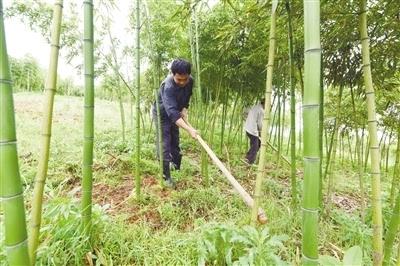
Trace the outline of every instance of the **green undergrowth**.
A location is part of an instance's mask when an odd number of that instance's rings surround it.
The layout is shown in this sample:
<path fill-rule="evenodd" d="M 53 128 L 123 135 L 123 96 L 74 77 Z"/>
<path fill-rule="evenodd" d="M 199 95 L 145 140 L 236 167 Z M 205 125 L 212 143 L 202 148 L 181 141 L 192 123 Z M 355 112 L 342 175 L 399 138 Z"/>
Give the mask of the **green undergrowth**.
<path fill-rule="evenodd" d="M 210 185 L 202 179 L 200 171 L 200 159 L 201 147 L 183 131 L 181 131 L 181 147 L 184 155 L 181 171 L 171 173 L 178 185 L 178 189 L 173 191 L 163 188 L 158 180 L 158 163 L 155 156 L 154 127 L 150 132 L 149 119 L 145 117 L 146 130 L 141 137 L 141 157 L 142 197 L 140 201 L 130 198 L 128 192 L 134 190 L 133 170 L 136 166 L 134 162 L 134 135 L 127 116 L 127 143 L 122 143 L 117 103 L 100 100 L 96 101 L 94 160 L 94 191 L 93 234 L 91 243 L 80 234 L 79 192 L 81 175 L 82 141 L 82 98 L 57 96 L 56 100 L 48 178 L 46 184 L 41 243 L 38 255 L 38 265 L 87 265 L 90 260 L 96 265 L 296 265 L 301 263 L 301 200 L 302 182 L 301 159 L 298 163 L 297 183 L 299 191 L 296 210 L 291 207 L 290 168 L 284 161 L 277 162 L 275 154 L 268 150 L 266 173 L 267 177 L 263 185 L 264 196 L 261 203 L 269 222 L 256 228 L 249 227 L 250 211 L 219 171 L 209 162 Z M 335 195 L 333 204 L 325 197 L 321 212 L 319 231 L 319 253 L 332 256 L 341 261 L 346 250 L 357 245 L 363 249 L 365 265 L 371 265 L 371 207 L 367 206 L 364 224 L 359 215 L 359 191 L 357 174 L 350 164 L 335 173 Z M 16 110 L 19 154 L 21 171 L 25 188 L 25 199 L 29 208 L 37 165 L 41 122 L 37 94 L 16 94 Z M 217 130 L 213 141 L 209 143 L 227 167 L 248 192 L 252 193 L 257 167 L 251 167 L 241 161 L 247 148 L 245 137 L 242 145 L 236 144 L 219 150 L 220 139 Z M 124 208 L 117 209 L 110 200 L 119 190 L 127 192 Z M 392 209 L 385 206 L 384 211 L 386 224 Z M 109 189 L 111 198 L 101 198 L 107 191 L 96 189 Z M 0 261 L 4 261 L 4 248 L 0 245 Z M 366 178 L 365 182 L 367 190 L 370 186 Z M 210 137 L 206 135 L 204 139 L 208 142 Z"/>

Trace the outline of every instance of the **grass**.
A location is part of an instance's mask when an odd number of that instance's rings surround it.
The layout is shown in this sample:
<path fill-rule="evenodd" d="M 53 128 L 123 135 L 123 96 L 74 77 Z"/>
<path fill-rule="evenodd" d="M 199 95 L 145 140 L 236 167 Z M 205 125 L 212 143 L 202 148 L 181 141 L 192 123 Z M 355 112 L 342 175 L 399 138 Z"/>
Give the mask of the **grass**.
<path fill-rule="evenodd" d="M 184 157 L 181 172 L 171 172 L 178 183 L 178 190 L 172 191 L 161 187 L 157 179 L 158 166 L 154 152 L 154 133 L 147 130 L 142 137 L 142 158 L 141 165 L 143 198 L 140 202 L 128 198 L 134 189 L 133 172 L 133 131 L 128 120 L 127 142 L 123 144 L 117 103 L 96 99 L 95 121 L 94 172 L 94 226 L 92 244 L 80 234 L 80 216 L 79 207 L 82 147 L 83 99 L 79 97 L 57 96 L 54 111 L 50 161 L 45 193 L 45 200 L 40 249 L 38 255 L 38 265 L 153 265 L 193 265 L 205 263 L 209 265 L 230 265 L 230 260 L 237 265 L 275 263 L 281 260 L 291 265 L 299 265 L 301 260 L 301 210 L 292 210 L 290 206 L 290 183 L 288 166 L 283 162 L 277 168 L 273 154 L 268 156 L 267 178 L 263 186 L 265 195 L 262 205 L 270 222 L 251 234 L 248 227 L 250 211 L 214 166 L 209 166 L 211 186 L 205 186 L 200 174 L 200 147 L 185 132 L 181 132 Z M 365 265 L 371 265 L 371 209 L 367 207 L 366 224 L 362 223 L 358 214 L 359 206 L 358 180 L 354 170 L 350 166 L 336 172 L 335 187 L 336 201 L 329 205 L 329 213 L 324 209 L 321 216 L 319 232 L 320 253 L 341 258 L 345 250 L 355 245 L 363 247 Z M 15 97 L 17 132 L 21 172 L 25 188 L 25 199 L 29 208 L 39 152 L 42 96 L 38 94 L 18 93 Z M 255 169 L 246 166 L 240 161 L 246 148 L 239 145 L 234 145 L 223 149 L 219 155 L 241 184 L 251 193 L 255 178 Z M 1 240 L 0 261 L 6 260 Z M 217 133 L 213 142 L 217 146 L 220 141 Z M 284 235 L 277 243 L 268 241 Z M 150 128 L 149 120 L 146 115 L 145 127 Z M 266 251 L 259 247 L 273 245 Z M 301 192 L 301 171 L 298 183 Z M 263 255 L 268 261 L 259 260 Z M 223 253 L 214 253 L 215 248 Z M 385 213 L 390 213 L 388 206 Z"/>

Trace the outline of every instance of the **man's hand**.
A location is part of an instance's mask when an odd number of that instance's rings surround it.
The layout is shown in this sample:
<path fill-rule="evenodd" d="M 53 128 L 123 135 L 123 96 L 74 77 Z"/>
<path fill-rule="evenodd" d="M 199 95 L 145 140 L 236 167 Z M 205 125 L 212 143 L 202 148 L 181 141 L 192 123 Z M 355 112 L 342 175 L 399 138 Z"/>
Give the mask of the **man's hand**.
<path fill-rule="evenodd" d="M 189 135 L 190 134 L 193 139 L 197 139 L 198 132 L 194 128 L 190 128 L 188 131 Z"/>
<path fill-rule="evenodd" d="M 192 127 L 188 122 L 184 121 L 184 119 L 183 118 L 179 118 L 176 122 L 176 125 L 186 130 L 192 138 L 197 139 L 198 132 L 197 131 L 197 130 Z"/>

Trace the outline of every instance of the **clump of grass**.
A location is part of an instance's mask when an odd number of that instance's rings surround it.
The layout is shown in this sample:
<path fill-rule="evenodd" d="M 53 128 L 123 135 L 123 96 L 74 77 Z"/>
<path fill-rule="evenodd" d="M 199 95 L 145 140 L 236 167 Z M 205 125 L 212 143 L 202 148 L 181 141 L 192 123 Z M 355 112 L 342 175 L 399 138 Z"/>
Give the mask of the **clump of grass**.
<path fill-rule="evenodd" d="M 285 235 L 270 235 L 268 227 L 260 230 L 250 226 L 244 226 L 240 228 L 230 225 L 220 224 L 209 226 L 203 233 L 201 238 L 198 243 L 199 257 L 198 264 L 203 265 L 286 265 L 283 260 L 279 257 L 279 252 L 285 252 L 285 248 L 283 244 L 289 237 Z"/>

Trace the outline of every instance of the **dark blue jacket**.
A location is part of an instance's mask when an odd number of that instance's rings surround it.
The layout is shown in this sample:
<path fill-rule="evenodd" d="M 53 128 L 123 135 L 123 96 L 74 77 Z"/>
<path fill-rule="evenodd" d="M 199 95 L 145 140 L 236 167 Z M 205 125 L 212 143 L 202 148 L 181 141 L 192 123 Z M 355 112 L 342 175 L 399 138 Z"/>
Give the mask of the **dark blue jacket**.
<path fill-rule="evenodd" d="M 192 76 L 189 77 L 189 81 L 185 87 L 179 87 L 175 82 L 172 75 L 170 75 L 162 82 L 157 96 L 159 100 L 160 108 L 160 117 L 162 121 L 169 120 L 174 123 L 181 117 L 180 113 L 183 108 L 189 108 L 189 101 L 192 94 L 193 84 L 194 82 Z M 153 112 L 157 111 L 153 107 Z M 155 108 L 155 102 L 154 105 Z M 153 114 L 156 115 L 156 113 Z"/>

